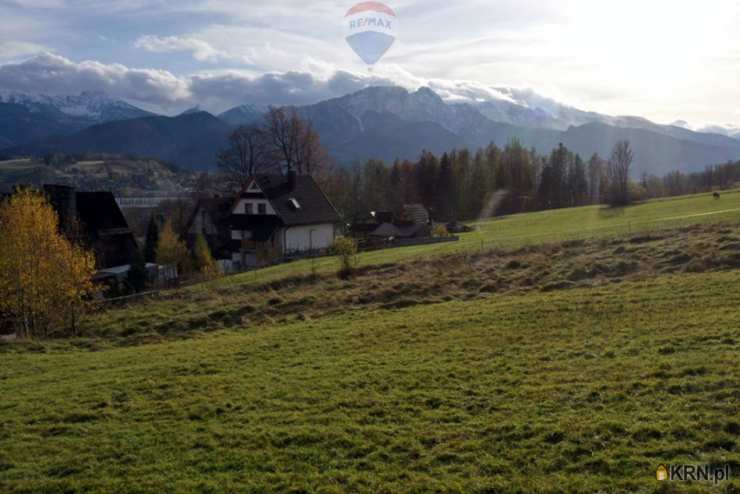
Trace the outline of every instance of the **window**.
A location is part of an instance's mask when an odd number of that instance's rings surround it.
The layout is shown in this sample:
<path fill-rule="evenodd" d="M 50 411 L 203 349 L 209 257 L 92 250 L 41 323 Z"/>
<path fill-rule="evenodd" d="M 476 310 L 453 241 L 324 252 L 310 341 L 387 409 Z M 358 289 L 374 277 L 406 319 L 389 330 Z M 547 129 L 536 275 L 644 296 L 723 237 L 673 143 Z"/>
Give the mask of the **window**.
<path fill-rule="evenodd" d="M 267 214 L 267 209 L 266 204 L 262 203 L 258 204 L 258 214 L 263 215 Z"/>
<path fill-rule="evenodd" d="M 245 203 L 245 214 L 249 215 L 253 214 L 253 204 L 251 203 Z"/>
<path fill-rule="evenodd" d="M 232 239 L 235 240 L 248 240 L 252 238 L 252 231 L 246 230 L 232 230 Z"/>
<path fill-rule="evenodd" d="M 290 198 L 289 201 L 289 203 L 294 210 L 299 210 L 301 209 L 301 205 L 300 204 L 296 198 Z"/>

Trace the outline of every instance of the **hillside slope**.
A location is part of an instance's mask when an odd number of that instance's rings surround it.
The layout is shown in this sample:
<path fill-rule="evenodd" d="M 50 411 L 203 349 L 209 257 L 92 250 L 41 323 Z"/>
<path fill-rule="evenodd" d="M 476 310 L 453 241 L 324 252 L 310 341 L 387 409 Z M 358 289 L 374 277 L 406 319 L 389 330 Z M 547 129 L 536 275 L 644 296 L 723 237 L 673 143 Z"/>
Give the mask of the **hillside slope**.
<path fill-rule="evenodd" d="M 157 297 L 102 312 L 84 323 L 82 339 L 0 344 L 0 384 L 3 394 L 0 433 L 0 492 L 152 492 L 172 491 L 301 492 L 542 492 L 661 492 L 654 471 L 662 463 L 727 465 L 734 471 L 740 467 L 738 417 L 740 310 L 740 192 L 716 200 L 706 195 L 656 201 L 622 210 L 582 208 L 519 215 L 480 223 L 480 230 L 453 244 L 364 253 L 358 274 L 350 280 L 337 279 L 335 259 L 300 262 L 164 293 Z M 732 493 L 740 487 L 735 477 L 717 488 Z M 677 492 L 707 492 L 703 484 L 682 486 Z"/>
<path fill-rule="evenodd" d="M 150 117 L 111 122 L 90 127 L 67 137 L 60 137 L 39 141 L 32 144 L 7 149 L 2 152 L 11 156 L 28 154 L 41 155 L 50 152 L 75 153 L 105 153 L 154 158 L 173 163 L 185 168 L 196 170 L 214 169 L 217 154 L 225 145 L 231 126 L 206 112 L 196 112 L 173 117 Z"/>
<path fill-rule="evenodd" d="M 507 296 L 390 311 L 353 311 L 319 320 L 257 326 L 227 323 L 228 332 L 194 340 L 94 352 L 83 349 L 61 352 L 4 354 L 0 377 L 3 388 L 3 427 L 0 431 L 0 489 L 4 492 L 55 491 L 141 492 L 182 491 L 299 492 L 654 492 L 657 464 L 692 461 L 739 468 L 737 404 L 740 378 L 735 364 L 740 333 L 739 291 L 726 289 L 740 283 L 740 271 L 679 276 L 591 289 Z M 729 493 L 740 486 L 735 480 L 720 487 Z M 702 493 L 702 485 L 684 491 Z"/>

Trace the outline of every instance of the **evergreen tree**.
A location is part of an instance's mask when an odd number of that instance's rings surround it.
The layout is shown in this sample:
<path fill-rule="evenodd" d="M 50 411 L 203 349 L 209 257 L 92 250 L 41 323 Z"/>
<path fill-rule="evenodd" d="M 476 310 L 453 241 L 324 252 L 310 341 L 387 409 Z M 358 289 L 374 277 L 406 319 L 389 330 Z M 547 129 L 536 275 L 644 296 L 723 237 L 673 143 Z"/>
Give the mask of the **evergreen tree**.
<path fill-rule="evenodd" d="M 401 164 L 402 183 L 403 193 L 403 204 L 416 204 L 420 202 L 420 196 L 418 192 L 415 169 L 417 165 L 407 160 Z"/>
<path fill-rule="evenodd" d="M 454 202 L 453 206 L 457 220 L 458 218 L 467 217 L 467 212 L 468 192 L 471 188 L 471 175 L 472 171 L 470 161 L 470 153 L 467 148 L 453 153 L 452 165 L 454 178 L 454 189 L 453 194 Z"/>
<path fill-rule="evenodd" d="M 586 167 L 580 156 L 577 153 L 569 165 L 568 182 L 568 189 L 570 200 L 570 206 L 579 206 L 587 203 L 588 193 L 588 181 L 586 177 Z"/>
<path fill-rule="evenodd" d="M 391 208 L 390 199 L 391 192 L 390 187 L 390 174 L 388 168 L 382 161 L 376 160 L 370 160 L 364 165 L 362 180 L 363 186 L 362 201 L 366 209 L 371 211 L 380 210 L 386 210 Z"/>
<path fill-rule="evenodd" d="M 455 190 L 455 186 L 451 159 L 447 153 L 444 153 L 440 161 L 439 173 L 437 177 L 436 192 L 437 195 L 435 205 L 436 215 L 434 219 L 438 221 L 449 221 L 453 219 L 454 215 L 454 199 L 453 195 Z"/>
<path fill-rule="evenodd" d="M 482 151 L 478 151 L 475 156 L 473 163 L 471 176 L 469 184 L 469 193 L 465 195 L 467 199 L 465 211 L 467 218 L 477 218 L 482 212 L 485 206 L 486 198 L 489 192 L 488 187 L 489 182 L 488 175 L 485 164 L 485 159 Z"/>
<path fill-rule="evenodd" d="M 538 199 L 542 208 L 547 209 L 554 209 L 564 207 L 567 203 L 567 174 L 569 157 L 569 153 L 566 147 L 560 142 L 559 147 L 553 150 L 549 158 L 542 171 L 538 195 Z"/>
<path fill-rule="evenodd" d="M 439 163 L 437 158 L 431 153 L 425 150 L 422 154 L 420 161 L 415 167 L 417 188 L 421 203 L 428 208 L 432 208 L 435 206 L 438 194 L 437 191 L 439 168 Z"/>
<path fill-rule="evenodd" d="M 396 160 L 391 168 L 389 176 L 389 204 L 390 208 L 395 214 L 399 214 L 401 212 L 403 204 L 403 175 L 400 162 Z"/>
<path fill-rule="evenodd" d="M 159 228 L 156 220 L 154 216 L 151 216 L 148 224 L 146 237 L 144 251 L 144 256 L 145 262 L 156 263 L 156 251 L 159 238 Z"/>
<path fill-rule="evenodd" d="M 137 248 L 134 255 L 134 258 L 131 264 L 129 272 L 127 274 L 127 279 L 129 284 L 134 292 L 141 292 L 146 289 L 147 277 L 146 262 L 143 254 Z"/>

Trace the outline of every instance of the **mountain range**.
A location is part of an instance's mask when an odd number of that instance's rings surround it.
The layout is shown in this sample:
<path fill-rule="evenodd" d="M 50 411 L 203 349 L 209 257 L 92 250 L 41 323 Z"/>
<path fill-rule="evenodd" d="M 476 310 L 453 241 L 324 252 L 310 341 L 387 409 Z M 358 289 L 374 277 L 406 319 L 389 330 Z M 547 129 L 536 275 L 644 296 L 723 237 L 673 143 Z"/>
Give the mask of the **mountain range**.
<path fill-rule="evenodd" d="M 417 158 L 423 148 L 436 153 L 464 147 L 477 148 L 493 143 L 502 146 L 514 139 L 545 154 L 561 142 L 587 159 L 593 152 L 607 158 L 618 140 L 629 140 L 635 153 L 634 174 L 650 173 L 661 175 L 674 170 L 696 171 L 707 165 L 740 159 L 740 141 L 732 131 L 697 132 L 682 124 L 660 125 L 638 117 L 618 117 L 583 111 L 540 96 L 531 91 L 498 88 L 499 98 L 446 101 L 429 87 L 411 91 L 398 87 L 371 87 L 352 94 L 295 108 L 303 117 L 311 121 L 330 154 L 341 164 L 359 163 L 371 158 L 387 160 Z M 214 116 L 195 107 L 175 117 L 158 116 L 99 93 L 83 93 L 77 96 L 59 96 L 0 94 L 0 156 L 40 155 L 52 152 L 78 153 L 99 152 L 158 158 L 191 169 L 204 170 L 213 169 L 217 152 L 224 147 L 228 133 L 238 125 L 253 125 L 260 120 L 266 108 L 243 105 Z"/>
<path fill-rule="evenodd" d="M 121 120 L 152 116 L 153 114 L 122 101 L 113 99 L 100 92 L 84 92 L 78 95 L 57 96 L 0 92 L 0 148 L 29 143 L 56 135 L 69 135 L 93 125 Z"/>

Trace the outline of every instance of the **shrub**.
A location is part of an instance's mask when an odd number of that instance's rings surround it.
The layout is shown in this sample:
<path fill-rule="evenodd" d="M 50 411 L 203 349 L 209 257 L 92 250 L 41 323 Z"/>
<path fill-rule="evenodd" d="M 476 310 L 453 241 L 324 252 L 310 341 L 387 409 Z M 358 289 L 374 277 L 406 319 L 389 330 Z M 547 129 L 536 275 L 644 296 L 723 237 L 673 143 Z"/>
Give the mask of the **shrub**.
<path fill-rule="evenodd" d="M 648 193 L 646 189 L 641 185 L 632 181 L 630 181 L 628 186 L 629 190 L 629 198 L 630 202 L 640 202 L 644 201 L 648 199 Z"/>
<path fill-rule="evenodd" d="M 357 256 L 358 248 L 356 240 L 343 236 L 336 239 L 333 248 L 333 252 L 339 261 L 340 266 L 339 275 L 342 278 L 346 278 L 352 275 L 356 267 L 357 261 Z"/>
<path fill-rule="evenodd" d="M 203 234 L 202 233 L 197 236 L 194 251 L 195 260 L 197 268 L 201 275 L 207 279 L 214 279 L 220 276 L 221 274 L 219 267 L 212 256 L 210 248 Z"/>
<path fill-rule="evenodd" d="M 437 224 L 433 229 L 432 233 L 433 237 L 444 238 L 450 237 L 450 234 L 447 228 L 444 224 Z"/>

